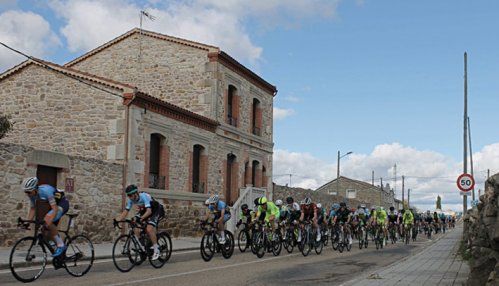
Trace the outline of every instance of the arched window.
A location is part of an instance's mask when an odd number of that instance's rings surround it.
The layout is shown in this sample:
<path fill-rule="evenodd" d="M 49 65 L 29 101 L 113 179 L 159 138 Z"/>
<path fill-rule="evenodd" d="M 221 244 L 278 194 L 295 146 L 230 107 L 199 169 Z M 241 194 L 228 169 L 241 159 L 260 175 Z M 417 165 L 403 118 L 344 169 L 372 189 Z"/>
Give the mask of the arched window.
<path fill-rule="evenodd" d="M 205 193 L 206 188 L 207 174 L 207 157 L 205 153 L 205 148 L 201 145 L 197 144 L 193 146 L 192 159 L 192 191 L 196 193 Z"/>
<path fill-rule="evenodd" d="M 251 122 L 252 126 L 251 125 L 252 131 L 251 129 L 252 134 L 259 136 L 261 136 L 262 121 L 262 117 L 261 104 L 259 100 L 255 98 L 253 99 L 252 110 L 252 118 Z"/>
<path fill-rule="evenodd" d="M 267 177 L 266 170 L 265 166 L 262 165 L 262 182 L 261 187 L 266 188 L 267 188 Z"/>
<path fill-rule="evenodd" d="M 255 160 L 252 163 L 252 180 L 251 182 L 254 187 L 260 187 L 261 174 L 259 172 L 259 162 Z"/>
<path fill-rule="evenodd" d="M 146 178 L 147 182 L 146 186 L 150 188 L 159 189 L 166 189 L 166 185 L 168 172 L 168 163 L 169 152 L 168 147 L 165 143 L 165 137 L 159 134 L 155 133 L 151 134 L 149 144 L 149 156 L 148 158 L 149 162 L 148 166 L 149 170 Z"/>
<path fill-rule="evenodd" d="M 231 153 L 227 155 L 226 181 L 225 196 L 225 198 L 226 202 L 230 205 L 232 205 L 237 198 L 237 169 L 236 156 Z"/>
<path fill-rule="evenodd" d="M 226 122 L 231 125 L 237 127 L 238 107 L 239 99 L 238 101 L 237 89 L 235 86 L 231 85 L 228 86 L 227 96 L 226 113 L 227 117 Z"/>

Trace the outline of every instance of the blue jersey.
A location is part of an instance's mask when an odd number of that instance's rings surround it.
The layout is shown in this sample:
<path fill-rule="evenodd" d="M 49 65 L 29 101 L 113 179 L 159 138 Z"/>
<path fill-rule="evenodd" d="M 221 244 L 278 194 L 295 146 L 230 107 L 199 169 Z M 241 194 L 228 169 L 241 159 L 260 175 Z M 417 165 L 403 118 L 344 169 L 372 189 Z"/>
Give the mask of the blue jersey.
<path fill-rule="evenodd" d="M 332 218 L 336 216 L 337 214 L 337 212 L 333 209 L 332 208 L 329 214 L 329 217 Z"/>
<path fill-rule="evenodd" d="M 220 200 L 219 200 L 217 204 L 217 208 L 214 206 L 210 204 L 208 207 L 211 213 L 217 214 L 221 213 L 221 211 L 227 208 L 227 207 L 226 203 Z M 226 212 L 227 214 L 227 209 Z"/>
<path fill-rule="evenodd" d="M 64 193 L 60 190 L 57 189 L 52 186 L 45 184 L 38 186 L 38 191 L 36 196 L 30 197 L 30 206 L 34 209 L 36 200 L 47 201 L 51 205 L 56 205 L 60 199 L 64 196 Z"/>
<path fill-rule="evenodd" d="M 126 210 L 129 211 L 132 207 L 133 205 L 137 205 L 140 209 L 147 208 L 152 208 L 151 205 L 151 201 L 152 203 L 153 199 L 150 195 L 150 194 L 144 192 L 140 192 L 142 193 L 139 193 L 139 197 L 138 200 L 135 201 L 130 199 L 131 198 L 127 198 Z"/>

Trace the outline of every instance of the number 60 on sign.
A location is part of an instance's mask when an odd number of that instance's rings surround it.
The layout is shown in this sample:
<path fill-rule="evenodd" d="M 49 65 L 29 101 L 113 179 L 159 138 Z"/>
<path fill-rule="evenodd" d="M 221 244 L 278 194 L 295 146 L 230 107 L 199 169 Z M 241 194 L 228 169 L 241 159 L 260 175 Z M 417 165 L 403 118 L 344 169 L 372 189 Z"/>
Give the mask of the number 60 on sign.
<path fill-rule="evenodd" d="M 464 192 L 468 192 L 474 188 L 475 182 L 474 177 L 469 174 L 462 174 L 458 177 L 457 181 L 457 185 L 460 190 Z"/>

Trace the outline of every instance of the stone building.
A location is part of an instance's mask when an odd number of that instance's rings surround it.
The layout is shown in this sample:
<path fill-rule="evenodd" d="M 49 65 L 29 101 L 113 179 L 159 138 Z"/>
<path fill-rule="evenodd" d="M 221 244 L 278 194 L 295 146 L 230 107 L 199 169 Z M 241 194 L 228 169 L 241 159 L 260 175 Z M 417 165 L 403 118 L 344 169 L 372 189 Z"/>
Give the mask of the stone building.
<path fill-rule="evenodd" d="M 287 197 L 291 196 L 298 203 L 307 197 L 311 198 L 314 203 L 320 203 L 329 210 L 334 202 L 335 203 L 346 202 L 348 207 L 353 208 L 357 208 L 357 206 L 363 202 L 356 199 L 348 199 L 343 196 L 339 195 L 331 194 L 327 192 L 321 192 L 310 189 L 306 189 L 293 187 L 283 186 L 274 184 L 273 189 L 273 195 L 275 200 L 280 199 L 284 201 Z"/>
<path fill-rule="evenodd" d="M 383 188 L 364 182 L 341 176 L 340 177 L 329 182 L 318 188 L 316 192 L 329 194 L 348 199 L 354 199 L 363 203 L 370 207 L 380 205 L 388 209 L 391 206 L 395 206 L 395 195 L 393 190 L 388 183 Z"/>
<path fill-rule="evenodd" d="M 276 88 L 216 47 L 138 29 L 134 29 L 62 66 L 39 60 L 29 60 L 0 75 L 0 113 L 10 115 L 15 123 L 14 128 L 0 143 L 0 199 L 2 203 L 0 225 L 0 241 L 7 245 L 13 240 L 15 218 L 27 212 L 27 202 L 20 188 L 22 178 L 37 175 L 43 183 L 49 183 L 66 190 L 73 209 L 80 213 L 78 227 L 98 241 L 111 239 L 109 219 L 115 216 L 123 207 L 124 199 L 122 192 L 124 186 L 133 183 L 165 203 L 168 218 L 164 226 L 176 236 L 197 235 L 195 220 L 206 210 L 202 203 L 211 193 L 218 193 L 229 203 L 236 202 L 241 188 L 250 185 L 271 191 L 273 132 L 272 120 L 273 98 L 277 92 Z"/>

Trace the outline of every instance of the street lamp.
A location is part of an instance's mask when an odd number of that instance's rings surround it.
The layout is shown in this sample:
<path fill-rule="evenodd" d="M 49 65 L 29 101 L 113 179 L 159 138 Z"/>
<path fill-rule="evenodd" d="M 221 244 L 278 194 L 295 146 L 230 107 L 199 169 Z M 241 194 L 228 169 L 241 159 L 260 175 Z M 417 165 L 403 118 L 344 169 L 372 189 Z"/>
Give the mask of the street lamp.
<path fill-rule="evenodd" d="M 344 157 L 353 153 L 352 151 L 349 152 L 345 154 L 340 156 L 340 151 L 338 151 L 337 164 L 337 194 L 339 194 L 339 184 L 340 168 L 340 159 Z"/>

